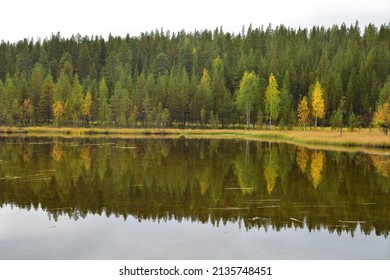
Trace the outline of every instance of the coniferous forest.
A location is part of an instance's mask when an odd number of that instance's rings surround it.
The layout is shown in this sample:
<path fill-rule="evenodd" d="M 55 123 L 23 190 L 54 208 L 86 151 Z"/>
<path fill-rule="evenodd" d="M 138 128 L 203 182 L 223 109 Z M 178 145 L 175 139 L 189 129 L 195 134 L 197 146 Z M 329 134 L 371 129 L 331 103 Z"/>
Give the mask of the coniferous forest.
<path fill-rule="evenodd" d="M 125 127 L 236 127 L 240 124 L 258 128 L 276 125 L 283 129 L 299 125 L 303 128 L 307 126 L 338 126 L 366 127 L 376 124 L 388 126 L 390 121 L 390 24 L 378 27 L 371 24 L 361 29 L 357 23 L 353 26 L 314 27 L 310 29 L 293 29 L 281 25 L 276 27 L 244 28 L 240 34 L 232 34 L 221 29 L 174 33 L 162 30 L 143 33 L 139 36 L 112 37 L 74 35 L 70 38 L 64 38 L 58 33 L 41 40 L 25 39 L 15 43 L 0 42 L 0 125 L 26 126 L 33 125 Z"/>

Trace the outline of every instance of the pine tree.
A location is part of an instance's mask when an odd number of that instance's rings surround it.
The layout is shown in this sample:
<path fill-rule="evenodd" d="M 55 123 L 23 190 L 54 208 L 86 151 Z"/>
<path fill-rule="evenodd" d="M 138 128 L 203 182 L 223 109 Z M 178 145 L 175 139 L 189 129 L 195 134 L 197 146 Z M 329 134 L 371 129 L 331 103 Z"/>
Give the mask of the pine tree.
<path fill-rule="evenodd" d="M 383 87 L 379 94 L 379 98 L 378 103 L 380 105 L 382 105 L 386 103 L 390 103 L 390 75 L 389 75 L 386 81 L 386 82 Z"/>
<path fill-rule="evenodd" d="M 56 87 L 54 100 L 56 101 L 61 100 L 59 101 L 65 102 L 70 96 L 72 91 L 72 87 L 69 76 L 67 75 L 62 71 L 56 84 Z"/>
<path fill-rule="evenodd" d="M 78 74 L 81 80 L 85 79 L 88 75 L 90 70 L 92 59 L 90 53 L 89 47 L 88 47 L 87 43 L 83 43 L 81 46 L 81 47 L 77 62 L 78 68 Z"/>
<path fill-rule="evenodd" d="M 292 108 L 292 100 L 290 92 L 290 82 L 289 73 L 290 72 L 286 71 L 283 81 L 283 85 L 280 96 L 280 107 L 282 108 L 280 114 L 280 125 L 283 130 L 286 124 L 288 127 L 291 123 L 290 116 Z"/>
<path fill-rule="evenodd" d="M 126 123 L 126 101 L 125 99 L 127 94 L 126 90 L 122 87 L 119 81 L 115 84 L 114 93 L 112 96 L 110 101 L 112 113 L 113 118 L 116 125 L 124 126 Z"/>
<path fill-rule="evenodd" d="M 83 97 L 82 88 L 79 82 L 78 75 L 75 76 L 75 77 L 70 95 L 65 103 L 64 110 L 65 117 L 66 117 L 68 121 L 74 125 L 78 125 L 82 119 L 82 109 L 84 101 Z"/>
<path fill-rule="evenodd" d="M 108 101 L 108 89 L 104 78 L 103 77 L 99 85 L 99 110 L 98 114 L 100 123 L 103 125 L 107 125 L 110 123 L 111 115 L 111 110 Z"/>
<path fill-rule="evenodd" d="M 38 118 L 39 122 L 44 123 L 49 123 L 52 117 L 52 107 L 55 89 L 55 85 L 52 78 L 51 74 L 48 74 L 45 79 L 40 92 L 40 96 L 38 106 Z"/>

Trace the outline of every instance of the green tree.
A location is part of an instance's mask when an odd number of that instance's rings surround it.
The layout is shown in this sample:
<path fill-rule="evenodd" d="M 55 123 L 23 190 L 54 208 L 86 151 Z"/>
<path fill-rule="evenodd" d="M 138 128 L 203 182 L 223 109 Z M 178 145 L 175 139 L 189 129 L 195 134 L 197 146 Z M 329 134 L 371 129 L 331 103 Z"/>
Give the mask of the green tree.
<path fill-rule="evenodd" d="M 356 128 L 360 126 L 360 117 L 355 114 L 353 110 L 352 106 L 351 104 L 350 112 L 348 118 L 348 127 L 349 131 L 353 132 L 355 129 Z"/>
<path fill-rule="evenodd" d="M 188 104 L 188 98 L 190 94 L 190 81 L 186 68 L 183 67 L 180 77 L 180 82 L 179 91 L 177 95 L 177 99 L 180 112 L 181 126 L 185 127 L 187 116 L 186 116 L 189 109 Z"/>
<path fill-rule="evenodd" d="M 60 75 L 56 84 L 56 87 L 54 99 L 57 101 L 59 100 L 63 102 L 64 102 L 70 97 L 72 90 L 72 85 L 70 81 L 70 77 L 62 71 L 60 74 Z"/>
<path fill-rule="evenodd" d="M 92 58 L 91 57 L 89 48 L 87 44 L 88 43 L 82 43 L 77 62 L 78 68 L 78 74 L 81 80 L 85 79 L 88 76 L 92 62 Z"/>
<path fill-rule="evenodd" d="M 31 100 L 34 108 L 37 108 L 39 102 L 40 94 L 44 80 L 45 80 L 45 71 L 41 63 L 36 63 L 33 68 L 31 72 L 30 79 L 30 84 L 29 88 L 30 92 Z M 36 122 L 38 117 L 37 115 L 34 117 Z M 36 110 L 35 113 L 39 113 Z"/>
<path fill-rule="evenodd" d="M 339 110 L 334 110 L 331 115 L 330 119 L 330 123 L 332 130 L 336 129 L 341 127 L 341 123 L 340 122 L 342 119 L 341 115 L 341 111 Z"/>
<path fill-rule="evenodd" d="M 246 117 L 246 127 L 249 131 L 250 119 L 251 111 L 256 98 L 259 98 L 259 88 L 258 79 L 254 72 L 248 73 L 250 72 L 245 72 L 240 83 L 236 98 L 236 104 L 238 108 L 241 112 L 245 113 Z"/>
<path fill-rule="evenodd" d="M 6 78 L 5 82 L 2 88 L 2 93 L 0 97 L 1 99 L 2 111 L 0 112 L 1 116 L 2 119 L 9 125 L 13 124 L 15 119 L 15 114 L 17 113 L 14 106 L 18 104 L 13 104 L 16 99 L 16 103 L 18 100 L 16 94 L 16 87 L 13 80 L 10 76 L 11 75 L 7 75 Z"/>
<path fill-rule="evenodd" d="M 146 127 L 152 126 L 153 116 L 153 112 L 151 104 L 151 101 L 148 95 L 145 95 L 144 99 L 142 103 L 143 121 L 143 125 Z"/>
<path fill-rule="evenodd" d="M 207 70 L 203 69 L 202 77 L 201 78 L 196 94 L 195 102 L 197 103 L 196 108 L 198 108 L 200 113 L 199 118 L 198 118 L 203 128 L 205 124 L 205 120 L 206 112 L 211 110 L 212 95 L 211 94 L 211 78 Z M 201 113 L 203 109 L 204 112 L 203 119 Z"/>
<path fill-rule="evenodd" d="M 211 90 L 214 101 L 213 102 L 213 109 L 219 117 L 218 117 L 222 123 L 223 128 L 231 117 L 231 113 L 233 110 L 234 104 L 231 95 L 226 86 L 224 75 L 225 70 L 224 69 L 224 64 L 221 58 L 219 56 L 213 60 L 212 67 L 212 75 Z"/>
<path fill-rule="evenodd" d="M 342 129 L 344 125 L 344 114 L 345 112 L 344 107 L 345 103 L 345 99 L 343 96 L 340 101 L 338 109 L 333 111 L 330 121 L 333 129 L 338 128 L 340 129 L 340 135 L 342 135 Z"/>
<path fill-rule="evenodd" d="M 157 105 L 160 101 L 162 104 L 162 105 L 166 104 L 167 94 L 167 76 L 165 75 L 161 75 L 163 76 L 158 76 L 156 83 L 155 96 L 155 102 L 157 102 Z"/>
<path fill-rule="evenodd" d="M 193 67 L 193 60 L 192 49 L 190 41 L 190 40 L 188 37 L 184 39 L 184 41 L 179 48 L 179 56 L 178 60 L 180 68 L 185 67 L 185 69 L 187 73 L 191 73 L 191 71 Z"/>
<path fill-rule="evenodd" d="M 49 74 L 48 74 L 45 79 L 40 92 L 40 96 L 38 106 L 38 120 L 42 123 L 49 123 L 52 117 L 52 108 L 55 89 L 55 85 L 53 81 L 53 77 Z"/>
<path fill-rule="evenodd" d="M 128 121 L 133 128 L 136 128 L 137 126 L 137 120 L 139 112 L 138 111 L 138 107 L 135 105 L 134 105 L 130 113 L 129 119 Z"/>
<path fill-rule="evenodd" d="M 104 78 L 102 78 L 99 85 L 99 110 L 98 114 L 99 120 L 102 125 L 109 125 L 111 117 L 111 110 L 108 101 L 108 88 L 107 86 Z"/>
<path fill-rule="evenodd" d="M 65 104 L 64 109 L 64 113 L 66 118 L 74 125 L 79 125 L 81 120 L 82 120 L 82 109 L 84 102 L 82 90 L 82 88 L 79 82 L 78 76 L 76 74 L 73 84 L 71 93 Z"/>
<path fill-rule="evenodd" d="M 12 103 L 11 110 L 11 115 L 13 124 L 18 124 L 19 122 L 22 118 L 22 114 L 21 107 L 19 103 L 18 99 L 14 99 Z"/>
<path fill-rule="evenodd" d="M 269 79 L 268 85 L 266 89 L 265 96 L 265 110 L 267 114 L 269 117 L 269 128 L 271 131 L 272 123 L 272 119 L 276 120 L 279 116 L 280 110 L 280 92 L 278 89 L 278 85 L 275 76 L 271 72 Z"/>
<path fill-rule="evenodd" d="M 112 94 L 110 105 L 111 103 L 112 115 L 116 126 L 117 125 L 124 126 L 126 123 L 126 106 L 127 104 L 126 99 L 127 93 L 125 89 L 122 86 L 119 81 L 115 84 L 114 92 L 113 96 Z"/>
<path fill-rule="evenodd" d="M 383 87 L 379 94 L 379 98 L 378 103 L 380 105 L 382 105 L 386 103 L 390 103 L 390 75 L 389 75 L 386 81 L 386 82 Z"/>
<path fill-rule="evenodd" d="M 160 52 L 156 57 L 153 62 L 153 69 L 155 77 L 161 76 L 167 74 L 171 66 L 170 67 L 170 62 L 167 56 L 164 52 Z"/>
<path fill-rule="evenodd" d="M 291 121 L 290 116 L 292 108 L 292 98 L 290 92 L 290 79 L 288 70 L 287 70 L 284 77 L 283 82 L 283 86 L 280 95 L 280 106 L 282 109 L 280 113 L 280 126 L 283 130 L 285 125 L 290 126 L 291 126 Z"/>
<path fill-rule="evenodd" d="M 162 125 L 163 127 L 167 127 L 169 123 L 170 116 L 170 112 L 169 112 L 168 108 L 166 108 L 163 110 L 162 117 Z"/>
<path fill-rule="evenodd" d="M 161 129 L 162 127 L 163 108 L 162 102 L 159 102 L 156 109 L 155 116 L 155 123 L 156 127 Z"/>

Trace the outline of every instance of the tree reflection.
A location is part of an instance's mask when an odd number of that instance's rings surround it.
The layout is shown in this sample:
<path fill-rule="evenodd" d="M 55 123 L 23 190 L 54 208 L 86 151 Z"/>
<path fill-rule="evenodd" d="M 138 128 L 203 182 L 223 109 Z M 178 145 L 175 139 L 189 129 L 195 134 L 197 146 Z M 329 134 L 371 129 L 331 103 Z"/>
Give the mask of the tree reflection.
<path fill-rule="evenodd" d="M 31 151 L 26 143 L 23 144 L 22 152 L 22 156 L 23 162 L 29 162 L 31 158 Z"/>
<path fill-rule="evenodd" d="M 305 173 L 307 165 L 308 160 L 309 158 L 308 154 L 308 150 L 306 148 L 302 147 L 297 147 L 296 157 L 296 161 L 301 172 L 304 173 Z"/>
<path fill-rule="evenodd" d="M 271 194 L 274 189 L 276 184 L 276 180 L 279 175 L 279 156 L 277 151 L 275 147 L 272 147 L 271 143 L 269 143 L 269 147 L 265 157 L 264 160 L 264 176 L 267 184 L 267 188 L 268 194 Z"/>
<path fill-rule="evenodd" d="M 377 155 L 371 155 L 370 157 L 375 168 L 377 169 L 378 173 L 387 178 L 390 176 L 390 158 L 385 156 Z"/>
<path fill-rule="evenodd" d="M 89 171 L 91 166 L 90 152 L 90 148 L 89 146 L 85 146 L 81 148 L 80 156 L 82 160 L 84 167 L 87 172 Z"/>
<path fill-rule="evenodd" d="M 238 182 L 238 186 L 243 194 L 249 194 L 253 192 L 257 188 L 258 184 L 258 177 L 256 177 L 257 170 L 256 169 L 256 165 L 254 161 L 255 160 L 250 151 L 250 141 L 245 141 L 241 146 L 241 150 L 237 155 L 235 161 L 234 169 L 237 177 Z"/>
<path fill-rule="evenodd" d="M 62 144 L 58 143 L 54 143 L 52 150 L 52 157 L 53 157 L 55 161 L 61 161 L 63 157 L 63 153 Z"/>
<path fill-rule="evenodd" d="M 310 168 L 312 179 L 313 184 L 314 188 L 317 188 L 322 179 L 322 175 L 321 175 L 323 168 L 324 155 L 322 151 L 314 151 L 311 158 Z"/>
<path fill-rule="evenodd" d="M 339 152 L 315 151 L 283 144 L 233 140 L 143 139 L 73 139 L 37 139 L 8 138 L 0 146 L 0 205 L 11 204 L 29 209 L 42 207 L 55 219 L 61 215 L 66 215 L 73 219 L 85 217 L 90 214 L 124 217 L 133 216 L 139 219 L 166 220 L 171 219 L 187 219 L 216 225 L 230 221 L 239 223 L 249 229 L 259 227 L 276 230 L 299 225 L 290 218 L 303 220 L 309 231 L 325 227 L 331 232 L 339 233 L 343 231 L 353 232 L 357 227 L 338 221 L 364 221 L 360 229 L 367 233 L 373 232 L 387 236 L 390 226 L 389 159 L 381 156 L 360 154 L 354 156 Z M 338 175 L 341 169 L 343 174 L 342 181 Z M 314 187 L 307 188 L 307 182 Z M 321 184 L 321 192 L 316 190 Z"/>

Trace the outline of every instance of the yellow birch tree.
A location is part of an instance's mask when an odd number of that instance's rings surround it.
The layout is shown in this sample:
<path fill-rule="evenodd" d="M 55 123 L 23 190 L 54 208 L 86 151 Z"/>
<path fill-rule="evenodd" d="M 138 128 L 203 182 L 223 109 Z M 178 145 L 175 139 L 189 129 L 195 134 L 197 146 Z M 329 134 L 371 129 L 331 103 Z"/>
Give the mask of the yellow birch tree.
<path fill-rule="evenodd" d="M 322 119 L 324 117 L 325 113 L 325 107 L 324 96 L 323 98 L 324 93 L 322 88 L 319 82 L 317 81 L 314 88 L 312 95 L 312 104 L 311 102 L 312 108 L 312 114 L 315 119 L 315 125 L 313 126 L 317 127 L 317 120 L 318 118 Z"/>
<path fill-rule="evenodd" d="M 271 130 L 272 123 L 272 119 L 276 120 L 279 116 L 280 110 L 280 104 L 281 100 L 280 96 L 280 92 L 278 89 L 278 85 L 275 77 L 272 72 L 269 77 L 269 81 L 265 94 L 265 110 L 267 114 L 269 117 L 269 129 Z"/>

